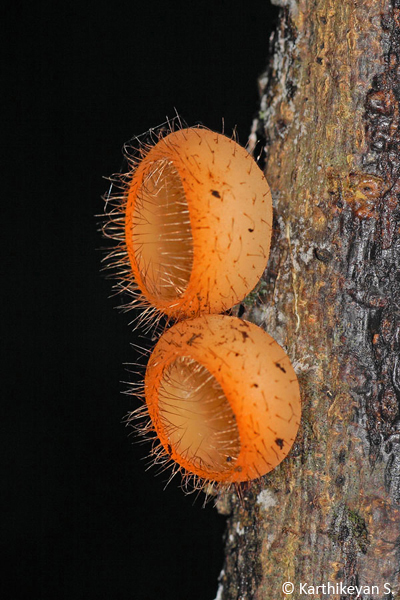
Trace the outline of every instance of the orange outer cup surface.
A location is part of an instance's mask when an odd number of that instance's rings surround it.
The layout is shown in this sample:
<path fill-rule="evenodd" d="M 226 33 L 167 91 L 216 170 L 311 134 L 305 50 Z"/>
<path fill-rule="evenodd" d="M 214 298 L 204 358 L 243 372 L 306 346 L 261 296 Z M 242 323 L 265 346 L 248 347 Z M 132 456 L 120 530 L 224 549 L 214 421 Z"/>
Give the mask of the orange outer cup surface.
<path fill-rule="evenodd" d="M 296 438 L 301 416 L 300 392 L 296 375 L 286 353 L 271 336 L 255 325 L 237 318 L 218 315 L 208 315 L 191 320 L 179 322 L 163 334 L 150 357 L 145 378 L 145 395 L 149 413 L 159 439 L 167 454 L 187 471 L 203 479 L 229 483 L 240 482 L 260 477 L 275 468 L 287 455 Z M 194 467 L 188 459 L 179 455 L 171 445 L 163 427 L 158 410 L 158 392 L 164 369 L 181 356 L 190 357 L 208 369 L 220 384 L 235 416 L 240 438 L 240 450 L 236 459 L 221 473 Z"/>
<path fill-rule="evenodd" d="M 264 175 L 248 152 L 231 139 L 206 129 L 190 128 L 174 132 L 161 139 L 148 153 L 135 170 L 128 189 L 125 228 L 126 245 L 131 266 L 139 289 L 151 304 L 166 314 L 175 318 L 182 318 L 207 313 L 223 312 L 242 300 L 257 284 L 266 267 L 269 254 L 272 224 L 272 202 L 270 190 Z M 135 249 L 133 239 L 133 218 L 137 197 L 146 174 L 154 163 L 162 160 L 170 161 L 180 178 L 188 206 L 193 244 L 193 265 L 190 279 L 184 292 L 172 300 L 157 298 L 147 290 L 135 258 Z"/>

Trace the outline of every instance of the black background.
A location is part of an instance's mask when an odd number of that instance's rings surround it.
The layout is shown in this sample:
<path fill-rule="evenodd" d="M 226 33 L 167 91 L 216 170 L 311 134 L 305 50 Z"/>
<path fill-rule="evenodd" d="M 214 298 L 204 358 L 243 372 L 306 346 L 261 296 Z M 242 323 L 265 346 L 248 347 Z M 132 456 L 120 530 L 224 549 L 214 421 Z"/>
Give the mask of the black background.
<path fill-rule="evenodd" d="M 213 508 L 182 494 L 175 480 L 163 491 L 166 475 L 156 477 L 145 469 L 146 448 L 134 444 L 122 420 L 136 405 L 134 398 L 120 394 L 129 375 L 123 363 L 136 361 L 135 350 L 129 345 L 139 335 L 128 326 L 130 317 L 114 309 L 120 300 L 110 298 L 111 284 L 100 274 L 103 242 L 94 216 L 104 210 L 101 196 L 109 188 L 105 177 L 121 169 L 123 143 L 179 112 L 189 126 L 199 122 L 221 132 L 223 116 L 228 136 L 236 125 L 241 143 L 245 144 L 258 103 L 257 77 L 266 67 L 269 39 L 278 11 L 266 1 L 160 2 L 67 3 L 44 1 L 22 3 L 14 0 L 7 5 L 2 87 L 11 101 L 3 117 L 3 131 L 12 131 L 2 153 L 7 185 L 2 190 L 3 219 L 2 296 L 8 302 L 2 312 L 3 365 L 8 373 L 3 378 L 4 429 L 1 438 L 5 470 L 2 496 L 6 501 L 1 538 L 6 550 L 5 577 L 0 582 L 2 598 L 38 600 L 159 600 L 213 600 L 217 591 L 217 579 L 223 563 L 223 535 L 225 520 Z"/>

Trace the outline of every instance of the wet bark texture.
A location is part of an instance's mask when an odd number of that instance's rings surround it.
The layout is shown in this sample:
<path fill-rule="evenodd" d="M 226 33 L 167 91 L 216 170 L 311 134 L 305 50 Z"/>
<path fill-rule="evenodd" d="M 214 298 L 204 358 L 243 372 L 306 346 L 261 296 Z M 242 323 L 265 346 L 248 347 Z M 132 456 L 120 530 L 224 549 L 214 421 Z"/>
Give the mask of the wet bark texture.
<path fill-rule="evenodd" d="M 296 368 L 302 389 L 303 417 L 298 439 L 288 459 L 270 474 L 243 490 L 241 499 L 232 493 L 219 500 L 218 509 L 229 516 L 226 540 L 226 561 L 219 585 L 218 600 L 283 599 L 282 584 L 288 580 L 296 584 L 291 599 L 299 598 L 299 581 L 315 585 L 338 581 L 346 585 L 379 586 L 380 595 L 363 593 L 360 598 L 400 598 L 400 232 L 400 141 L 399 118 L 400 80 L 400 0 L 280 0 L 282 17 L 273 42 L 273 56 L 268 72 L 260 79 L 261 109 L 251 137 L 256 154 L 262 145 L 266 145 L 265 172 L 273 193 L 275 217 L 273 246 L 267 273 L 260 289 L 243 303 L 243 316 L 262 326 L 286 348 Z M 389 582 L 393 594 L 384 594 L 383 583 Z"/>

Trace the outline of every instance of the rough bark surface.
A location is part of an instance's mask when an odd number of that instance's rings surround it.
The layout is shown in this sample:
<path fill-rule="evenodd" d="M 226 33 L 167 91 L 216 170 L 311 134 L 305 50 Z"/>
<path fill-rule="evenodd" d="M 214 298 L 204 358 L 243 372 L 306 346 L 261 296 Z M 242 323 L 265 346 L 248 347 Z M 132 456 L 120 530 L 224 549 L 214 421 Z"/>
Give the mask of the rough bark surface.
<path fill-rule="evenodd" d="M 261 109 L 251 137 L 256 148 L 266 145 L 265 172 L 273 193 L 275 215 L 274 238 L 268 271 L 257 295 L 243 305 L 244 317 L 261 325 L 288 350 L 298 373 L 302 391 L 303 417 L 298 439 L 288 459 L 269 475 L 249 486 L 240 499 L 234 493 L 219 500 L 219 511 L 229 515 L 226 542 L 226 561 L 219 585 L 218 600 L 282 599 L 282 583 L 294 582 L 293 599 L 301 598 L 299 583 L 317 586 L 328 582 L 380 588 L 378 592 L 364 588 L 359 598 L 400 598 L 400 225 L 400 141 L 399 118 L 400 80 L 400 0 L 279 0 L 283 16 L 273 42 L 273 58 L 268 72 L 261 79 Z M 392 593 L 385 595 L 384 583 L 389 583 Z M 341 593 L 344 599 L 358 594 Z M 325 597 L 322 589 L 314 596 Z"/>

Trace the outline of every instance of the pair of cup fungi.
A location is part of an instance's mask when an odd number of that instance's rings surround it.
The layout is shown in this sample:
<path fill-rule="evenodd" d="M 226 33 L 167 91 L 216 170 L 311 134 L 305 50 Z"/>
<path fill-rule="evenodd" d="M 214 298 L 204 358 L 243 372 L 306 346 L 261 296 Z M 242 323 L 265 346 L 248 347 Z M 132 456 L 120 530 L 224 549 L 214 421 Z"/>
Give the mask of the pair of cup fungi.
<path fill-rule="evenodd" d="M 120 275 L 136 293 L 136 303 L 155 316 L 164 315 L 175 324 L 165 330 L 155 346 L 147 364 L 144 385 L 145 402 L 132 416 L 145 417 L 145 425 L 139 426 L 141 432 L 153 439 L 151 455 L 156 464 L 172 466 L 172 477 L 179 471 L 196 490 L 210 483 L 224 487 L 260 477 L 275 468 L 287 455 L 296 437 L 301 413 L 299 388 L 296 375 L 286 353 L 271 336 L 254 324 L 232 316 L 222 315 L 245 297 L 258 283 L 267 265 L 272 227 L 272 201 L 269 186 L 262 172 L 247 151 L 233 140 L 204 128 L 195 127 L 176 130 L 159 137 L 156 144 L 141 151 L 140 160 L 135 161 L 124 185 L 124 192 L 109 216 L 113 237 L 119 239 L 120 245 L 115 253 L 122 268 Z"/>

